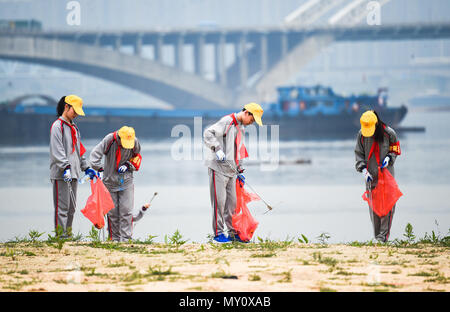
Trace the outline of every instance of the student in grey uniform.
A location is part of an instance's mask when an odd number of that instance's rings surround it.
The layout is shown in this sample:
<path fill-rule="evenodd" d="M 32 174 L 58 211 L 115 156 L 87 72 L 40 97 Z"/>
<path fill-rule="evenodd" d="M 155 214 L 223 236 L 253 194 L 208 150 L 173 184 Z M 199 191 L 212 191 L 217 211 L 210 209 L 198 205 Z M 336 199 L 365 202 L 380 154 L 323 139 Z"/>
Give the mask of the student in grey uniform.
<path fill-rule="evenodd" d="M 264 110 L 256 103 L 250 103 L 245 105 L 242 111 L 238 113 L 234 113 L 223 117 L 216 123 L 206 128 L 204 132 L 204 143 L 206 147 L 205 164 L 208 168 L 210 191 L 211 206 L 213 211 L 212 216 L 212 225 L 214 236 L 214 241 L 221 243 L 228 242 L 232 240 L 241 241 L 233 227 L 232 222 L 232 218 L 236 205 L 236 178 L 244 182 L 245 178 L 242 174 L 244 170 L 240 163 L 241 156 L 244 138 L 244 127 L 251 124 L 256 121 L 262 127 L 261 118 Z M 228 230 L 228 238 L 225 233 L 225 225 Z"/>
<path fill-rule="evenodd" d="M 376 188 L 378 180 L 378 167 L 385 168 L 394 176 L 394 166 L 397 156 L 401 154 L 400 145 L 395 131 L 384 123 L 381 120 L 375 111 L 370 110 L 363 113 L 360 120 L 361 128 L 357 136 L 355 151 L 356 164 L 355 165 L 357 171 L 362 173 L 365 181 L 367 190 Z M 387 215 L 380 218 L 369 206 L 369 211 L 374 231 L 374 235 L 377 240 L 381 242 L 388 242 L 393 217 L 395 210 L 395 204 Z"/>
<path fill-rule="evenodd" d="M 103 140 L 93 149 L 90 155 L 90 162 L 92 167 L 97 170 L 102 178 L 103 182 L 109 191 L 115 206 L 107 215 L 109 238 L 110 240 L 123 242 L 132 239 L 132 227 L 134 200 L 134 195 L 133 172 L 139 169 L 141 160 L 140 151 L 141 147 L 139 142 L 132 127 L 125 126 L 118 130 L 105 136 Z M 102 164 L 103 155 L 106 159 Z"/>
<path fill-rule="evenodd" d="M 55 209 L 54 220 L 55 231 L 58 227 L 62 228 L 64 235 L 70 236 L 76 206 L 77 190 L 77 181 L 80 177 L 80 172 L 83 171 L 90 176 L 91 180 L 97 173 L 89 167 L 87 162 L 84 157 L 85 149 L 81 142 L 81 137 L 79 129 L 73 121 L 78 115 L 83 116 L 85 115 L 82 109 L 83 102 L 81 98 L 75 95 L 68 95 L 61 98 L 57 106 L 57 112 L 58 118 L 52 125 L 50 132 L 50 177 L 53 187 L 54 209 Z"/>

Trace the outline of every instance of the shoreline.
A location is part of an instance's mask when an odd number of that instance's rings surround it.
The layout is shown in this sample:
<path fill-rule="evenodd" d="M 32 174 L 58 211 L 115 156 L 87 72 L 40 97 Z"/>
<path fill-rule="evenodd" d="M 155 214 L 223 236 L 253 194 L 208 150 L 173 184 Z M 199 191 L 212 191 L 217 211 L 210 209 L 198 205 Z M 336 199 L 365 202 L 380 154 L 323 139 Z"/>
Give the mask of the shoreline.
<path fill-rule="evenodd" d="M 0 289 L 4 292 L 87 292 L 96 291 L 105 292 L 116 291 L 161 292 L 249 292 L 436 292 L 450 292 L 450 248 L 446 238 L 445 243 L 416 243 L 403 241 L 398 244 L 380 244 L 355 242 L 346 244 L 308 243 L 298 241 L 284 241 L 260 240 L 249 244 L 233 243 L 224 244 L 202 243 L 188 243 L 178 234 L 166 238 L 166 243 L 153 243 L 151 237 L 145 242 L 116 243 L 99 241 L 98 233 L 91 232 L 91 242 L 67 241 L 49 235 L 49 240 L 41 241 L 30 235 L 32 239 L 13 242 L 0 243 Z"/>

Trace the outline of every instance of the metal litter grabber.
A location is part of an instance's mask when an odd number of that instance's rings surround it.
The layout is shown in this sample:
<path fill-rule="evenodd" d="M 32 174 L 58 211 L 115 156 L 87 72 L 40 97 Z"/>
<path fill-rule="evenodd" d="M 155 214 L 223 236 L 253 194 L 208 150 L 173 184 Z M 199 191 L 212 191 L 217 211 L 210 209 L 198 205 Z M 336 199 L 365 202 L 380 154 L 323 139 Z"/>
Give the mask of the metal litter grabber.
<path fill-rule="evenodd" d="M 273 207 L 266 202 L 255 190 L 248 182 L 245 182 L 246 185 L 262 200 L 268 209 L 264 214 L 265 214 L 273 209 Z M 235 173 L 239 175 L 241 173 L 236 169 L 238 168 L 234 168 L 229 162 L 225 160 L 225 162 L 229 165 L 231 169 L 235 171 Z"/>
<path fill-rule="evenodd" d="M 152 201 L 154 199 L 157 194 L 158 196 L 158 192 L 155 192 L 149 202 L 150 205 Z"/>

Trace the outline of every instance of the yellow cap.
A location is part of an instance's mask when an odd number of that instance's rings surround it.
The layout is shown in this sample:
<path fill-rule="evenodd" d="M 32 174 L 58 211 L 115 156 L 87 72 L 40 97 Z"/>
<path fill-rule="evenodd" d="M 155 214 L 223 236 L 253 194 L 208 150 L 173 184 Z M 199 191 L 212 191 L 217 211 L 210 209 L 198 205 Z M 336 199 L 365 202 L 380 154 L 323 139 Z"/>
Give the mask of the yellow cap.
<path fill-rule="evenodd" d="M 263 110 L 259 104 L 255 103 L 251 102 L 253 103 L 246 104 L 244 107 L 246 110 L 253 114 L 253 116 L 256 122 L 259 126 L 263 126 L 262 121 L 261 119 L 264 111 Z"/>
<path fill-rule="evenodd" d="M 118 134 L 120 138 L 122 146 L 127 149 L 131 149 L 134 148 L 135 140 L 135 131 L 132 127 L 124 126 L 123 127 L 119 129 Z"/>
<path fill-rule="evenodd" d="M 374 134 L 375 130 L 376 124 L 378 120 L 375 114 L 372 110 L 369 110 L 362 114 L 361 119 L 360 117 L 361 129 L 362 135 L 365 137 L 370 137 Z"/>
<path fill-rule="evenodd" d="M 81 116 L 85 116 L 85 114 L 82 108 L 83 102 L 83 100 L 79 97 L 75 95 L 69 95 L 65 97 L 65 102 L 73 107 L 75 112 L 79 115 Z"/>

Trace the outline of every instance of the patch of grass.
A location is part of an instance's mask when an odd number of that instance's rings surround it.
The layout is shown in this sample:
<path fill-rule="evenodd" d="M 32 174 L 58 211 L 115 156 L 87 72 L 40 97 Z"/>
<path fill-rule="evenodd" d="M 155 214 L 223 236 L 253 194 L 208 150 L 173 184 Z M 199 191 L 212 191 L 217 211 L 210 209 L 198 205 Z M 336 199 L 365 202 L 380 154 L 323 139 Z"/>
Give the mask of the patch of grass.
<path fill-rule="evenodd" d="M 335 273 L 338 275 L 349 276 L 353 275 L 357 275 L 362 276 L 367 275 L 367 273 L 360 273 L 352 272 L 344 271 L 345 270 L 342 270 L 342 269 Z"/>
<path fill-rule="evenodd" d="M 322 292 L 337 292 L 337 290 L 327 287 L 320 287 L 319 291 Z"/>
<path fill-rule="evenodd" d="M 299 236 L 298 241 L 299 243 L 308 244 L 309 242 L 308 238 L 303 234 L 301 234 L 301 239 Z"/>
<path fill-rule="evenodd" d="M 168 247 L 175 247 L 175 248 L 178 252 L 179 247 L 180 247 L 185 244 L 188 240 L 184 240 L 182 235 L 181 234 L 178 229 L 177 229 L 172 236 L 167 237 L 169 236 L 166 235 L 164 239 L 166 244 L 170 246 Z"/>
<path fill-rule="evenodd" d="M 281 275 L 282 277 L 281 279 L 276 282 L 280 283 L 288 283 L 292 282 L 292 273 L 291 275 L 292 269 L 288 270 L 290 271 L 286 271 L 275 275 Z"/>
<path fill-rule="evenodd" d="M 440 272 L 436 272 L 432 277 L 432 278 L 424 280 L 424 282 L 431 282 L 445 284 L 449 283 L 448 279 L 444 274 Z"/>
<path fill-rule="evenodd" d="M 57 248 L 60 252 L 65 242 L 69 241 L 69 239 L 70 235 L 71 237 L 71 229 L 69 228 L 67 229 L 67 233 L 64 233 L 64 231 L 61 225 L 58 225 L 56 229 L 53 232 L 55 233 L 54 236 L 48 234 L 48 238 L 46 243 L 50 246 Z"/>
<path fill-rule="evenodd" d="M 6 285 L 2 286 L 3 289 L 8 289 L 16 291 L 18 291 L 22 290 L 23 287 L 31 285 L 36 283 L 36 280 L 33 279 L 32 281 L 26 281 L 14 282 L 10 282 Z"/>
<path fill-rule="evenodd" d="M 261 277 L 259 275 L 255 274 L 251 274 L 250 276 L 249 274 L 248 280 L 251 281 L 261 281 Z"/>
<path fill-rule="evenodd" d="M 254 258 L 267 258 L 271 257 L 276 256 L 276 253 L 270 252 L 266 253 L 261 253 L 253 254 L 249 257 Z"/>
<path fill-rule="evenodd" d="M 318 262 L 322 264 L 323 264 L 334 267 L 338 262 L 339 261 L 335 259 L 330 257 L 322 257 L 322 254 L 319 252 L 314 252 L 313 255 L 313 259 Z"/>
<path fill-rule="evenodd" d="M 113 263 L 109 263 L 107 266 L 107 267 L 112 268 L 119 267 L 128 266 L 128 263 L 125 262 L 125 259 L 121 258 L 119 262 Z"/>
<path fill-rule="evenodd" d="M 324 247 L 328 246 L 328 240 L 332 237 L 326 232 L 322 232 L 317 238 L 321 246 Z"/>
<path fill-rule="evenodd" d="M 216 272 L 211 274 L 211 277 L 214 278 L 231 279 L 237 279 L 239 278 L 235 275 L 228 274 L 224 271 L 222 270 L 220 270 Z"/>
<path fill-rule="evenodd" d="M 161 269 L 161 266 L 149 266 L 148 273 L 149 271 L 148 276 L 166 276 L 175 274 L 179 274 L 176 272 L 172 272 L 172 267 L 170 267 L 166 270 Z"/>

